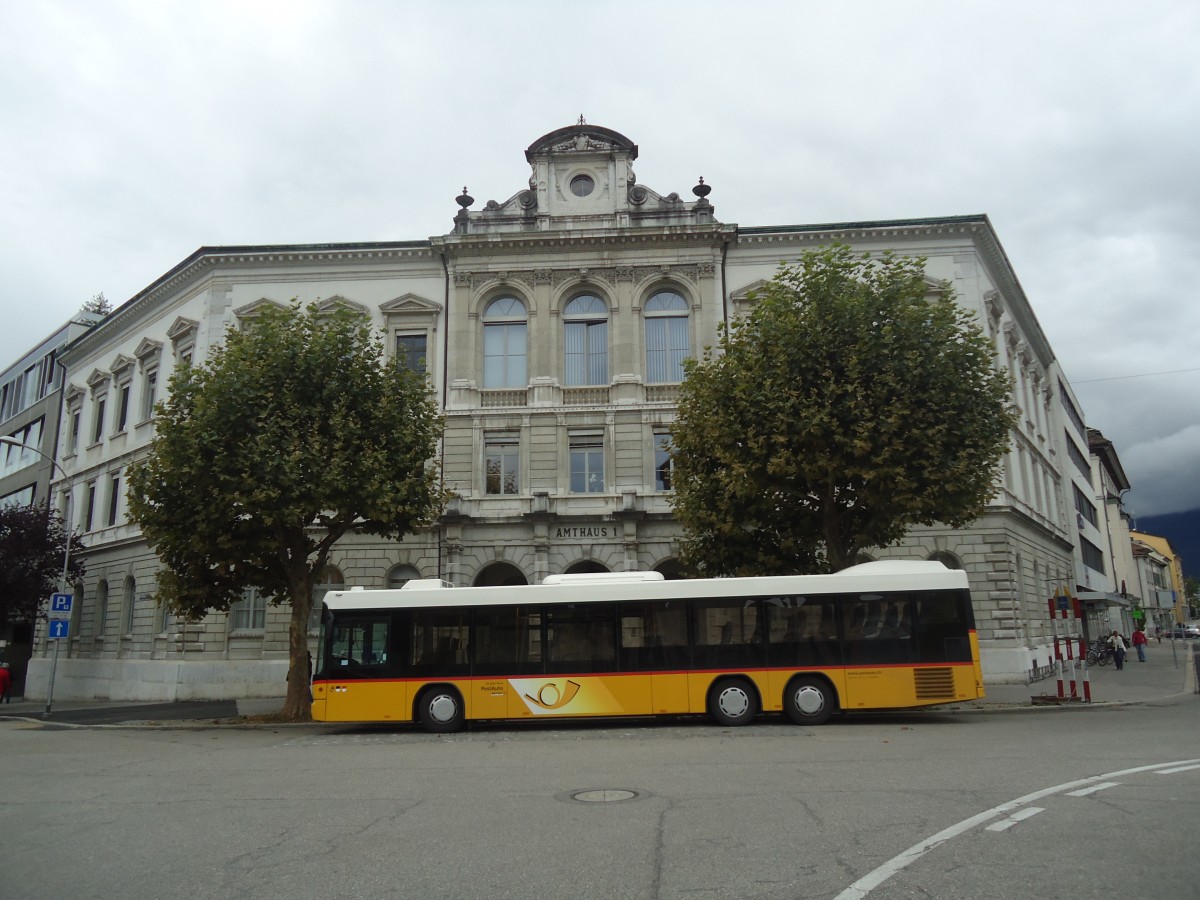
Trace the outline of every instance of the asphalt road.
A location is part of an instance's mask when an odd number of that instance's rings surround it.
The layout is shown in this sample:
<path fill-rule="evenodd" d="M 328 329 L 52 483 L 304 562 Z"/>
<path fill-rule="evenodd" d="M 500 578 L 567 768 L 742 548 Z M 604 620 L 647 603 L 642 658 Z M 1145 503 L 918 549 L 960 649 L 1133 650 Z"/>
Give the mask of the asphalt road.
<path fill-rule="evenodd" d="M 1045 898 L 1101 895 L 1162 900 L 1197 897 L 1196 853 L 1200 828 L 1200 700 L 1190 695 L 1168 702 L 1055 715 L 1016 710 L 975 717 L 933 713 L 867 716 L 810 730 L 773 720 L 734 730 L 698 722 L 505 726 L 483 726 L 459 735 L 435 736 L 407 728 L 260 727 L 251 729 L 69 728 L 17 721 L 0 721 L 0 895 L 7 899 L 79 897 L 296 898 L 663 898 Z"/>

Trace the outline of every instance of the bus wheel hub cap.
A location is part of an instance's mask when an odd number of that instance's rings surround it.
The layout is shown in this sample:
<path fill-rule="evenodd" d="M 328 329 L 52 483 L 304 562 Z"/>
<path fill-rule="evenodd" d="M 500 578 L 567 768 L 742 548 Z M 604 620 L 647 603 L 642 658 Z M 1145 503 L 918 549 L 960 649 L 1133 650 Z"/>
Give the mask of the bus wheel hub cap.
<path fill-rule="evenodd" d="M 451 720 L 455 717 L 457 710 L 457 704 L 449 697 L 442 695 L 434 699 L 431 703 L 429 708 L 432 717 L 439 722 L 446 722 Z"/>
<path fill-rule="evenodd" d="M 823 697 L 820 691 L 815 688 L 806 686 L 798 690 L 795 695 L 795 702 L 798 709 L 802 712 L 810 715 L 820 712 L 824 705 Z"/>

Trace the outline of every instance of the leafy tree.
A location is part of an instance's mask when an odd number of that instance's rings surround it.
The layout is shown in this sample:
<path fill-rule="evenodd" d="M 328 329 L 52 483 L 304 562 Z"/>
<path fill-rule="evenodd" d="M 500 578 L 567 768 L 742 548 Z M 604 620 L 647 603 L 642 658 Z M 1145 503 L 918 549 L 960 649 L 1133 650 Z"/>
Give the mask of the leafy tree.
<path fill-rule="evenodd" d="M 912 525 L 940 522 L 961 528 L 983 513 L 1015 420 L 1009 399 L 1011 379 L 994 365 L 992 344 L 969 312 L 956 304 L 948 284 L 932 291 L 924 276 L 924 258 L 856 256 L 842 244 L 805 253 L 797 265 L 785 265 L 762 291 L 748 318 L 721 332 L 719 350 L 688 362 L 673 437 L 675 515 L 685 528 L 683 560 L 702 573 L 725 575 L 835 571 L 853 563 L 861 550 L 898 543 Z"/>
<path fill-rule="evenodd" d="M 85 302 L 81 308 L 81 311 L 94 313 L 102 315 L 107 315 L 112 312 L 112 306 L 102 291 Z"/>
<path fill-rule="evenodd" d="M 266 310 L 239 331 L 231 329 L 205 364 L 181 369 L 171 378 L 169 399 L 159 407 L 149 457 L 130 469 L 129 510 L 162 561 L 156 598 L 186 620 L 198 621 L 210 610 L 226 611 L 253 585 L 275 604 L 290 602 L 288 693 L 282 715 L 291 721 L 308 718 L 308 630 L 315 574 L 325 567 L 334 542 L 350 532 L 398 537 L 430 521 L 440 510 L 444 498 L 433 459 L 442 424 L 425 379 L 388 361 L 368 322 L 343 309 L 331 314 L 294 303 L 291 310 Z"/>
<path fill-rule="evenodd" d="M 58 587 L 63 573 L 64 553 L 68 539 L 68 531 L 58 513 L 36 505 L 0 507 L 0 628 L 15 622 L 31 622 L 46 618 L 43 604 Z M 73 583 L 86 573 L 81 554 L 84 548 L 80 538 L 72 533 L 70 537 L 70 556 L 68 562 L 68 582 Z"/>

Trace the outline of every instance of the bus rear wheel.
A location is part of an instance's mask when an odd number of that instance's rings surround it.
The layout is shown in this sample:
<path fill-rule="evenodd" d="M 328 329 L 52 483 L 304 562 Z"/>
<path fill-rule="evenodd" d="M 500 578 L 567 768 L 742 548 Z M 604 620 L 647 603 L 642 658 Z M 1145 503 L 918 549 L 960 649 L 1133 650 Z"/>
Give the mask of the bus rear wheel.
<path fill-rule="evenodd" d="M 837 708 L 836 700 L 829 685 L 821 679 L 812 677 L 799 677 L 792 680 L 786 688 L 784 698 L 784 708 L 791 721 L 799 725 L 819 725 L 825 723 Z"/>
<path fill-rule="evenodd" d="M 717 682 L 709 692 L 709 714 L 722 726 L 740 726 L 749 723 L 758 712 L 758 696 L 752 685 L 743 678 L 729 678 Z"/>
<path fill-rule="evenodd" d="M 437 686 L 426 689 L 419 697 L 417 703 L 417 715 L 420 722 L 426 730 L 436 733 L 448 733 L 460 730 L 465 722 L 465 712 L 462 697 L 456 689 L 446 686 Z"/>

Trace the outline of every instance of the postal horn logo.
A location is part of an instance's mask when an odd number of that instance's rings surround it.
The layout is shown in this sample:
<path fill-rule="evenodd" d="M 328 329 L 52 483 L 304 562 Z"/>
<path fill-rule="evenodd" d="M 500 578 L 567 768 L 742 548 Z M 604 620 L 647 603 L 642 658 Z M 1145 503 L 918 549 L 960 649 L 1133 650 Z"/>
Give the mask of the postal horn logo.
<path fill-rule="evenodd" d="M 580 684 L 571 680 L 567 680 L 560 686 L 559 682 L 550 681 L 540 686 L 535 695 L 528 693 L 524 694 L 525 699 L 544 710 L 554 710 L 562 708 L 573 700 L 580 689 Z"/>

